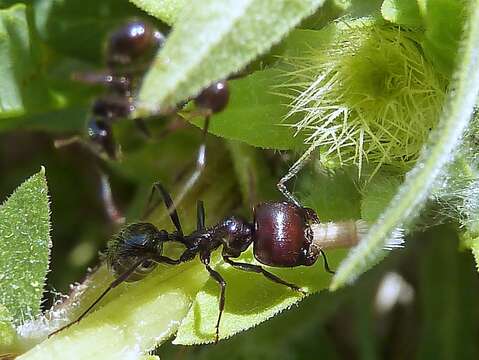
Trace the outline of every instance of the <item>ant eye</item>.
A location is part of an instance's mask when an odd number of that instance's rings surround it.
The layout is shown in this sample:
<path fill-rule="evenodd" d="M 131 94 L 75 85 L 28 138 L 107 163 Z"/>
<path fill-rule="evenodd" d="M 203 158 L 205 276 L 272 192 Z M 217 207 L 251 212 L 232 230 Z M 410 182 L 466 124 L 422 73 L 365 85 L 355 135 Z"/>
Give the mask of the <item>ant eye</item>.
<path fill-rule="evenodd" d="M 208 110 L 214 113 L 220 112 L 225 108 L 228 103 L 229 97 L 229 90 L 228 85 L 226 81 L 222 80 L 214 83 L 205 89 L 196 97 L 195 101 L 198 107 Z"/>

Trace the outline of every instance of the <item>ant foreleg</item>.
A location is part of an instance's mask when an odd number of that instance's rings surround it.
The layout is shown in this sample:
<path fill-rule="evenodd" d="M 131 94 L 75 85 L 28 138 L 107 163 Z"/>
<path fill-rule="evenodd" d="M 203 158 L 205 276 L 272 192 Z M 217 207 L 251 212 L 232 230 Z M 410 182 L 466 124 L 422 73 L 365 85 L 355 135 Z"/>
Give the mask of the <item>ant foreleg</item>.
<path fill-rule="evenodd" d="M 94 308 L 107 294 L 111 290 L 126 280 L 145 259 L 143 258 L 135 262 L 133 266 L 120 275 L 120 276 L 110 283 L 110 284 L 94 302 L 75 320 L 55 331 L 49 334 L 48 337 L 50 337 L 60 332 L 65 329 L 69 328 L 72 325 L 80 322 L 84 316 L 88 314 L 92 308 Z"/>
<path fill-rule="evenodd" d="M 293 164 L 285 175 L 281 178 L 277 184 L 277 188 L 287 199 L 287 200 L 291 202 L 298 207 L 303 207 L 300 203 L 296 198 L 287 188 L 285 184 L 292 178 L 298 174 L 298 173 L 305 165 L 310 159 L 313 152 L 320 144 L 319 142 L 314 142 L 298 160 Z"/>
<path fill-rule="evenodd" d="M 259 273 L 263 274 L 267 279 L 279 284 L 286 286 L 292 290 L 299 292 L 305 295 L 306 293 L 298 286 L 294 284 L 290 283 L 271 273 L 258 265 L 251 264 L 233 261 L 229 256 L 223 256 L 224 261 L 236 268 L 245 271 Z"/>
<path fill-rule="evenodd" d="M 152 204 L 153 197 L 155 193 L 155 189 L 159 193 L 169 213 L 169 215 L 175 227 L 181 236 L 183 232 L 177 211 L 174 205 L 170 195 L 160 182 L 157 182 L 153 184 L 152 188 L 142 219 L 144 219 L 148 217 L 159 204 L 161 201 L 157 201 Z"/>
<path fill-rule="evenodd" d="M 199 200 L 197 202 L 197 230 L 200 231 L 205 229 L 205 212 L 204 205 L 203 201 Z"/>

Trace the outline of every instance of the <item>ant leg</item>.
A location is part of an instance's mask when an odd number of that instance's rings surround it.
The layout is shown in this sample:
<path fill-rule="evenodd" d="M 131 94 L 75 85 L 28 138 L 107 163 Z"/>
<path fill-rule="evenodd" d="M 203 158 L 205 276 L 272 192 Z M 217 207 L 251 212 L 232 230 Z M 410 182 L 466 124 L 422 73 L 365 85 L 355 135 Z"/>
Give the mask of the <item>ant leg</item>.
<path fill-rule="evenodd" d="M 189 178 L 184 185 L 182 189 L 175 199 L 174 204 L 175 207 L 181 202 L 184 197 L 193 186 L 197 182 L 205 167 L 206 161 L 206 138 L 207 132 L 209 125 L 209 116 L 206 116 L 204 125 L 203 130 L 203 138 L 202 143 L 199 147 L 196 159 L 196 166 L 193 172 Z"/>
<path fill-rule="evenodd" d="M 312 144 L 300 158 L 293 164 L 285 175 L 281 178 L 277 184 L 278 189 L 287 199 L 289 201 L 299 207 L 302 207 L 300 203 L 292 193 L 286 187 L 285 183 L 298 174 L 298 173 L 305 165 L 310 159 L 311 155 L 316 148 L 321 144 L 317 141 Z"/>
<path fill-rule="evenodd" d="M 93 307 L 97 304 L 106 296 L 108 292 L 120 284 L 128 278 L 143 261 L 145 261 L 145 258 L 141 258 L 143 259 L 138 260 L 134 265 L 123 273 L 117 278 L 112 282 L 110 284 L 94 302 L 75 320 L 55 331 L 49 334 L 48 337 L 50 337 L 68 328 L 72 325 L 80 322 L 84 316 L 88 314 Z"/>
<path fill-rule="evenodd" d="M 319 251 L 321 255 L 323 258 L 324 263 L 324 267 L 325 271 L 331 274 L 335 274 L 335 271 L 331 270 L 329 266 L 329 264 L 326 255 L 323 250 L 320 249 Z"/>
<path fill-rule="evenodd" d="M 156 190 L 160 194 L 165 205 L 169 213 L 171 219 L 175 227 L 181 236 L 183 232 L 177 211 L 173 204 L 171 197 L 167 191 L 160 182 L 153 183 L 153 185 L 147 204 L 147 206 L 143 215 L 142 218 L 143 219 L 147 218 L 151 213 L 158 205 L 159 201 L 152 204 L 152 200 Z"/>
<path fill-rule="evenodd" d="M 288 282 L 269 272 L 258 265 L 251 264 L 233 261 L 229 256 L 223 256 L 224 261 L 236 268 L 245 271 L 259 273 L 263 274 L 266 278 L 276 283 L 286 286 L 292 290 L 297 291 L 303 294 L 306 294 L 301 288 L 294 284 Z"/>
<path fill-rule="evenodd" d="M 118 225 L 123 225 L 125 222 L 125 218 L 121 212 L 116 205 L 112 194 L 111 185 L 108 177 L 102 170 L 98 168 L 98 172 L 100 175 L 100 191 L 102 202 L 104 206 L 107 215 L 111 222 Z"/>
<path fill-rule="evenodd" d="M 205 212 L 204 205 L 203 201 L 199 200 L 197 202 L 197 229 L 198 231 L 206 229 L 205 228 Z"/>
<path fill-rule="evenodd" d="M 212 269 L 208 263 L 210 259 L 201 259 L 204 264 L 211 277 L 219 284 L 220 288 L 219 312 L 217 320 L 216 327 L 215 344 L 217 344 L 219 340 L 219 327 L 221 319 L 224 309 L 225 301 L 225 297 L 226 283 L 222 276 L 216 271 Z"/>
<path fill-rule="evenodd" d="M 129 77 L 123 76 L 119 76 L 113 75 L 109 73 L 103 72 L 76 72 L 71 75 L 72 80 L 80 82 L 84 84 L 91 85 L 97 85 L 112 86 L 123 89 L 129 89 L 131 85 Z"/>
<path fill-rule="evenodd" d="M 160 255 L 155 255 L 150 259 L 159 264 L 162 263 L 170 265 L 177 265 L 181 263 L 182 261 L 179 259 L 172 259 L 168 257 Z"/>

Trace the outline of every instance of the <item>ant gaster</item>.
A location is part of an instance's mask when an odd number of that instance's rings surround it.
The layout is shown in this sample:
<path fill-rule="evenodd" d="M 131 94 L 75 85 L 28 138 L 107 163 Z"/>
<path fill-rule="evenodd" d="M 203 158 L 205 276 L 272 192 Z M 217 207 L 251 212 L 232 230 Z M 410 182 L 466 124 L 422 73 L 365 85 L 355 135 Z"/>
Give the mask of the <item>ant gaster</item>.
<path fill-rule="evenodd" d="M 171 197 L 160 183 L 155 183 L 148 203 L 152 204 L 155 191 L 159 193 L 165 205 L 169 210 L 171 220 L 176 230 L 172 232 L 161 230 L 150 223 L 142 222 L 128 225 L 109 243 L 107 251 L 107 264 L 117 277 L 102 294 L 74 321 L 56 331 L 52 335 L 81 320 L 109 291 L 125 281 L 136 281 L 141 279 L 159 263 L 175 265 L 194 259 L 197 255 L 211 276 L 220 286 L 219 312 L 216 324 L 215 343 L 219 341 L 219 327 L 225 304 L 225 296 L 226 282 L 220 274 L 210 266 L 211 253 L 222 246 L 222 257 L 225 262 L 240 270 L 261 274 L 271 281 L 287 287 L 296 292 L 303 293 L 301 288 L 275 275 L 259 265 L 234 261 L 252 244 L 255 258 L 262 264 L 275 267 L 294 267 L 302 265 L 309 266 L 315 263 L 320 254 L 323 258 L 326 271 L 333 273 L 330 269 L 324 252 L 312 244 L 313 236 L 309 225 L 319 222 L 316 215 L 311 209 L 299 207 L 289 202 L 267 202 L 259 204 L 254 210 L 253 222 L 249 222 L 239 217 L 229 216 L 212 226 L 206 228 L 204 206 L 200 200 L 197 204 L 197 229 L 190 234 L 185 235 Z M 163 244 L 170 241 L 183 244 L 186 248 L 177 260 L 162 255 Z M 144 216 L 151 213 L 154 207 L 148 205 Z"/>

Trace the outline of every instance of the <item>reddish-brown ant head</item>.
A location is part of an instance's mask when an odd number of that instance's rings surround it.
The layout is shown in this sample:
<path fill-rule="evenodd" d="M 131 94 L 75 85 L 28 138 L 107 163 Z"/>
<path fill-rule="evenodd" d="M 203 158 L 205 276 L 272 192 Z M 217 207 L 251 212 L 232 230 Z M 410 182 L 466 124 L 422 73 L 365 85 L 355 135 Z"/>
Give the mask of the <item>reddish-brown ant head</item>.
<path fill-rule="evenodd" d="M 247 249 L 253 240 L 253 230 L 251 224 L 243 219 L 235 216 L 232 216 L 227 218 L 222 222 L 221 226 L 225 233 L 224 240 L 226 243 L 226 247 L 225 249 L 228 254 L 232 256 L 239 256 L 239 254 Z"/>
<path fill-rule="evenodd" d="M 168 241 L 168 233 L 164 230 L 159 230 L 153 225 L 149 223 L 135 223 L 125 226 L 108 245 L 107 254 L 107 262 L 109 266 L 118 276 L 122 274 L 130 268 L 142 258 L 150 258 L 155 255 L 161 255 L 163 247 L 163 242 Z M 152 270 L 157 264 L 150 260 L 145 260 L 132 274 L 127 281 L 136 281 L 141 279 Z"/>
<path fill-rule="evenodd" d="M 292 267 L 302 265 L 311 265 L 316 261 L 317 255 L 312 257 L 310 249 L 311 241 L 308 222 L 310 215 L 307 210 L 288 202 L 267 202 L 259 205 L 255 208 L 254 219 L 254 254 L 257 260 L 266 265 L 278 267 Z"/>
<path fill-rule="evenodd" d="M 108 39 L 106 50 L 107 63 L 109 67 L 126 66 L 143 61 L 151 61 L 155 53 L 163 44 L 165 40 L 165 36 L 152 25 L 144 21 L 131 21 L 111 33 Z"/>
<path fill-rule="evenodd" d="M 222 80 L 214 83 L 206 88 L 196 97 L 195 101 L 198 107 L 216 113 L 221 111 L 227 106 L 229 98 L 229 90 L 228 85 L 226 80 Z"/>

